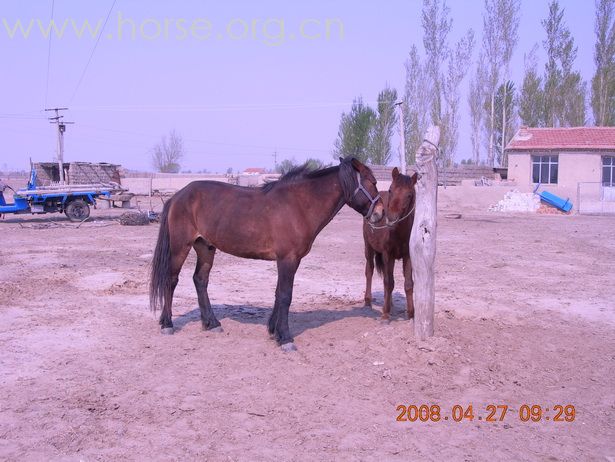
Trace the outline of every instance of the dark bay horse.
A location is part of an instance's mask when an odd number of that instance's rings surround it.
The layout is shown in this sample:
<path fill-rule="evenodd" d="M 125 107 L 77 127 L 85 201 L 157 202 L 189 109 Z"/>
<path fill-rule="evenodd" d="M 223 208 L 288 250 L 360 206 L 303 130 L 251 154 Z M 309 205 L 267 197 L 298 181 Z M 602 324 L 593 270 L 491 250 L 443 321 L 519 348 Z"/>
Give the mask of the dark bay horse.
<path fill-rule="evenodd" d="M 395 260 L 403 259 L 404 286 L 407 303 L 407 312 L 408 320 L 414 316 L 412 268 L 409 252 L 409 240 L 414 219 L 416 172 L 412 177 L 401 174 L 398 169 L 394 168 L 392 174 L 392 183 L 388 193 L 383 192 L 382 196 L 385 206 L 386 216 L 378 223 L 364 221 L 363 232 L 365 247 L 366 266 L 365 273 L 366 278 L 365 305 L 371 307 L 372 297 L 372 279 L 374 268 L 374 260 L 379 274 L 384 277 L 384 303 L 382 315 L 382 320 L 389 320 L 391 311 Z"/>
<path fill-rule="evenodd" d="M 286 351 L 295 349 L 288 324 L 288 315 L 292 297 L 294 277 L 302 258 L 307 255 L 317 235 L 346 204 L 364 216 L 368 222 L 377 222 L 383 218 L 384 207 L 376 186 L 376 180 L 370 169 L 355 158 L 340 159 L 340 165 L 311 172 L 304 166 L 291 171 L 276 181 L 259 188 L 250 188 L 209 181 L 192 182 L 174 195 L 165 205 L 161 214 L 159 235 L 152 262 L 150 286 L 150 304 L 152 309 L 162 308 L 160 320 L 162 333 L 173 333 L 172 299 L 182 265 L 191 249 L 196 250 L 197 262 L 193 278 L 198 298 L 203 329 L 221 330 L 220 323 L 214 315 L 207 292 L 209 276 L 217 249 L 239 257 L 277 261 L 278 275 L 274 307 L 268 322 L 268 331 Z"/>

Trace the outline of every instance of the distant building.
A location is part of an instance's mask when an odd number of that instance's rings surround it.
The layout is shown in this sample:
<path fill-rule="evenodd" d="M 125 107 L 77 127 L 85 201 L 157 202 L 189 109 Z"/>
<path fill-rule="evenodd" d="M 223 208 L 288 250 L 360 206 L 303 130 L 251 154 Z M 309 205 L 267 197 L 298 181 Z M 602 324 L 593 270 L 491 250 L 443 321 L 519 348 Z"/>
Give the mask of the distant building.
<path fill-rule="evenodd" d="M 605 213 L 615 212 L 615 127 L 526 128 L 521 127 L 506 147 L 508 158 L 508 178 L 515 181 L 521 191 L 530 192 L 540 183 L 540 190 L 546 190 L 564 198 L 570 198 L 577 210 L 589 213 Z"/>
<path fill-rule="evenodd" d="M 246 168 L 243 172 L 243 174 L 251 174 L 255 175 L 260 174 L 265 174 L 266 172 L 265 168 L 249 167 L 250 168 Z"/>

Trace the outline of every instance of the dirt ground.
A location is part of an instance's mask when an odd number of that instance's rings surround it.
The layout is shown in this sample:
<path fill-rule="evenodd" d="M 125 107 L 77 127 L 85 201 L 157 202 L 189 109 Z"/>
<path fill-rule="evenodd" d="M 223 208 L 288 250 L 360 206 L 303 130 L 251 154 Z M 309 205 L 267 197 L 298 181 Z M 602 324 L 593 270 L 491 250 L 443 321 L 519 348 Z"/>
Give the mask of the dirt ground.
<path fill-rule="evenodd" d="M 381 278 L 375 277 L 375 310 L 363 308 L 364 264 L 360 216 L 346 207 L 323 231 L 297 273 L 290 323 L 299 351 L 284 354 L 266 334 L 265 323 L 273 303 L 276 275 L 274 263 L 239 259 L 218 252 L 211 277 L 210 297 L 225 331 L 221 334 L 202 332 L 192 278 L 195 259 L 190 255 L 177 290 L 174 307 L 175 336 L 161 336 L 155 317 L 148 310 L 147 277 L 158 226 L 124 227 L 114 222 L 121 210 L 95 210 L 92 221 L 78 228 L 60 216 L 9 218 L 1 221 L 0 276 L 0 460 L 202 460 L 225 461 L 288 460 L 615 461 L 615 287 L 613 273 L 615 257 L 615 217 L 561 216 L 489 213 L 484 206 L 465 206 L 453 187 L 440 195 L 437 267 L 436 336 L 423 343 L 414 340 L 412 321 L 403 320 L 404 300 L 400 263 L 396 268 L 395 320 L 386 326 L 377 321 L 383 299 Z M 398 405 L 440 405 L 442 420 L 435 422 L 397 422 Z M 518 413 L 524 404 L 544 406 L 545 412 L 540 422 L 523 422 Z M 555 405 L 573 405 L 577 411 L 573 422 L 555 422 Z M 504 421 L 486 422 L 489 404 L 509 406 Z M 452 408 L 472 406 L 474 419 L 452 420 Z M 461 220 L 443 218 L 450 211 L 463 213 Z"/>

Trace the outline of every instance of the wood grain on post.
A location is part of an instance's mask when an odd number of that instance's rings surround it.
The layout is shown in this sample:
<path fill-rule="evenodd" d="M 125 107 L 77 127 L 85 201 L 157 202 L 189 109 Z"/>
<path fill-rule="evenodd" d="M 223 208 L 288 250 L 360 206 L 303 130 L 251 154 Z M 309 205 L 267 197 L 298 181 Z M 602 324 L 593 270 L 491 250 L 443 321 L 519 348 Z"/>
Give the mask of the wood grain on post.
<path fill-rule="evenodd" d="M 440 130 L 438 126 L 432 126 L 427 129 L 424 141 L 418 150 L 416 157 L 416 167 L 419 174 L 419 178 L 416 187 L 416 198 L 415 215 L 410 240 L 410 250 L 414 288 L 414 328 L 415 336 L 422 340 L 434 335 L 435 277 L 434 279 L 435 267 L 437 219 L 437 186 L 438 182 L 437 159 Z"/>

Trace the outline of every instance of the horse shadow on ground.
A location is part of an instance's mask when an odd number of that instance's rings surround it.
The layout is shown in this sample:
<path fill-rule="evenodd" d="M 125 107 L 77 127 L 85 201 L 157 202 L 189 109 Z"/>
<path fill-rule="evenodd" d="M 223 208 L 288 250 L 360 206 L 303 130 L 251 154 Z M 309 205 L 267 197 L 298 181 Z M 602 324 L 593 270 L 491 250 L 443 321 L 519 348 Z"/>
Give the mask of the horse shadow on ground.
<path fill-rule="evenodd" d="M 349 309 L 317 309 L 306 311 L 293 311 L 291 306 L 289 317 L 289 322 L 291 326 L 291 331 L 294 336 L 298 336 L 308 330 L 318 328 L 330 323 L 349 318 L 360 317 L 378 320 L 381 315 L 381 310 L 356 304 Z M 250 305 L 236 305 L 218 304 L 211 305 L 218 320 L 229 319 L 246 324 L 254 324 L 266 326 L 273 307 L 266 307 Z M 173 322 L 176 331 L 180 331 L 186 326 L 192 323 L 201 323 L 200 308 L 196 308 L 173 318 Z M 393 296 L 394 305 L 391 315 L 391 321 L 405 320 L 405 296 L 395 292 Z M 373 304 L 382 306 L 384 299 L 383 292 L 373 292 Z M 340 303 L 340 307 L 344 307 L 344 303 Z"/>

